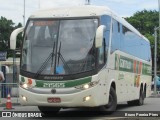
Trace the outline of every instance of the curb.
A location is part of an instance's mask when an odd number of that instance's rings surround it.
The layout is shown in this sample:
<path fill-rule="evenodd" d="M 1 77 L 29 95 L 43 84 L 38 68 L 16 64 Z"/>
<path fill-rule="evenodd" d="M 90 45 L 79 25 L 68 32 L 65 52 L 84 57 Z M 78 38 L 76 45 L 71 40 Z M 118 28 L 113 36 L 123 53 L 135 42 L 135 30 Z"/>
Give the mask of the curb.
<path fill-rule="evenodd" d="M 160 98 L 160 95 L 153 95 L 148 98 Z"/>

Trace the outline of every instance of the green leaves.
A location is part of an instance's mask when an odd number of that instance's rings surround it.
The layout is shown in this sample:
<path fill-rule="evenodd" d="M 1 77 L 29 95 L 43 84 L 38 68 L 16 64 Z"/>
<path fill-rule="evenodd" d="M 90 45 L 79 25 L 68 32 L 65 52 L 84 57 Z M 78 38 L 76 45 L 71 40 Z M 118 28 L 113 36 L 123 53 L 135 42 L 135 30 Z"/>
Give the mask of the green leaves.
<path fill-rule="evenodd" d="M 0 19 L 0 51 L 8 51 L 8 55 L 10 56 L 10 54 L 11 54 L 9 50 L 10 48 L 10 36 L 13 30 L 17 28 L 22 26 L 22 25 L 20 22 L 16 27 L 15 22 L 14 24 L 12 20 L 5 19 L 7 18 L 1 16 Z M 20 48 L 20 40 L 22 40 L 22 37 L 20 36 L 18 36 L 17 44 L 17 48 Z"/>
<path fill-rule="evenodd" d="M 154 34 L 154 28 L 155 26 L 159 26 L 159 16 L 157 11 L 152 11 L 142 10 L 144 11 L 139 11 L 137 12 L 132 16 L 128 18 L 125 19 L 130 23 L 137 29 L 141 32 L 141 34 L 145 35 L 146 34 L 150 34 L 150 35 Z"/>

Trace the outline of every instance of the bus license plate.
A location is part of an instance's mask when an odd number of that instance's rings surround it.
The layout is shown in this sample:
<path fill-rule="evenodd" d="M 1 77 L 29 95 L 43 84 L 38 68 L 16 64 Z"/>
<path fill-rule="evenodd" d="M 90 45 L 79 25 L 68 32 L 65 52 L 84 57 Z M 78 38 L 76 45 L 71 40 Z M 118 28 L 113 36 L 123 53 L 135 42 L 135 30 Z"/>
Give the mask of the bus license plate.
<path fill-rule="evenodd" d="M 60 103 L 61 101 L 61 99 L 59 98 L 48 98 L 48 103 Z"/>

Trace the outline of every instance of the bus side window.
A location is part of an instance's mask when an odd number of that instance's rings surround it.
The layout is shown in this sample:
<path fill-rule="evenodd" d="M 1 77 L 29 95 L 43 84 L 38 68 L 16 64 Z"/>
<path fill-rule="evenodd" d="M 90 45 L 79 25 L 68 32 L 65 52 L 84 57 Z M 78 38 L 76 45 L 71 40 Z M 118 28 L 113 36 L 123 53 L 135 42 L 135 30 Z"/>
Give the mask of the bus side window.
<path fill-rule="evenodd" d="M 98 60 L 98 64 L 101 65 L 105 63 L 105 57 L 106 59 L 105 54 L 106 56 L 105 51 L 105 40 L 103 40 L 103 43 L 101 48 L 99 48 L 98 53 L 99 53 Z"/>
<path fill-rule="evenodd" d="M 118 33 L 120 33 L 120 24 L 121 23 L 117 22 L 118 28 Z"/>
<path fill-rule="evenodd" d="M 112 30 L 112 36 L 111 49 L 111 54 L 117 50 L 120 50 L 120 23 L 113 19 Z"/>

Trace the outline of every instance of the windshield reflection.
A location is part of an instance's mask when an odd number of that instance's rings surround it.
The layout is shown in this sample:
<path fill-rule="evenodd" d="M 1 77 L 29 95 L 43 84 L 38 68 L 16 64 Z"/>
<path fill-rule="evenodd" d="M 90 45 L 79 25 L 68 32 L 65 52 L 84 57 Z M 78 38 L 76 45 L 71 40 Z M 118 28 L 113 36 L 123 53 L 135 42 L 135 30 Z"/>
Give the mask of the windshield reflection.
<path fill-rule="evenodd" d="M 30 21 L 26 30 L 25 38 L 23 46 L 22 56 L 21 69 L 32 73 L 47 75 L 63 75 L 74 74 L 92 70 L 95 69 L 95 57 L 94 38 L 98 23 L 97 19 L 82 19 L 80 20 L 41 20 L 35 21 L 37 20 L 32 20 Z"/>

